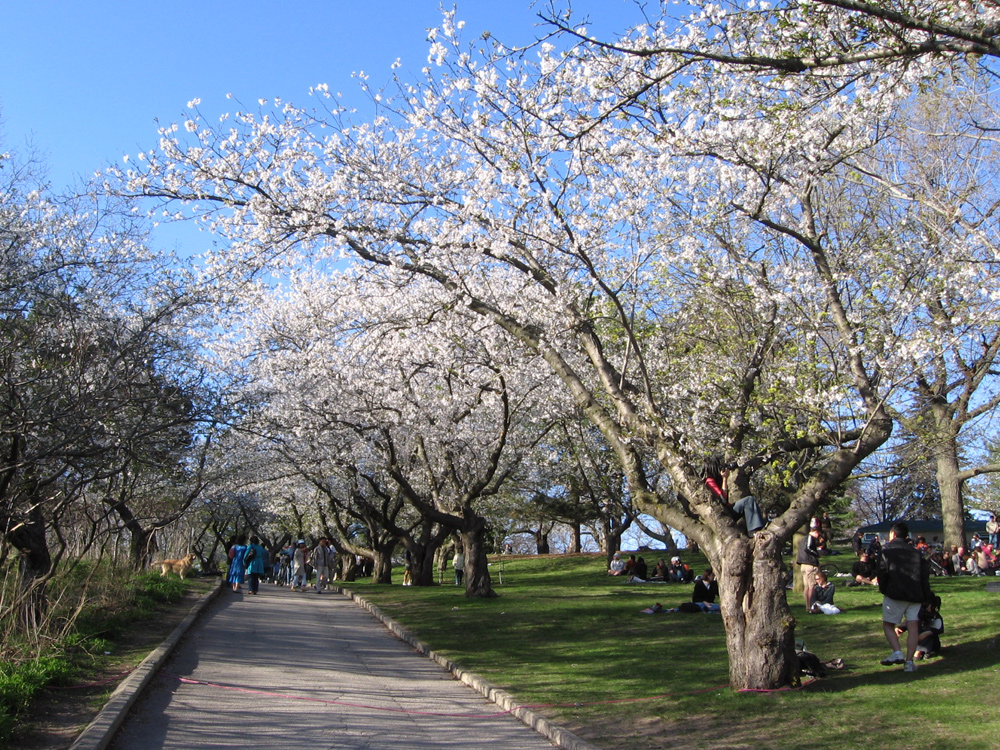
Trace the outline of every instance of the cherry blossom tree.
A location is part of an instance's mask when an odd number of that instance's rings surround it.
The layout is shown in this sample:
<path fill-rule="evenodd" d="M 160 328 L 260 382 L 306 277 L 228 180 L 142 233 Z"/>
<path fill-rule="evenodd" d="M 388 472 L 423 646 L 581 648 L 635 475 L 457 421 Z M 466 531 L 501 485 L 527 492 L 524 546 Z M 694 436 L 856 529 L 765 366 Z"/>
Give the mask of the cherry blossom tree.
<path fill-rule="evenodd" d="M 973 78 L 953 80 L 926 93 L 905 110 L 908 126 L 891 144 L 889 153 L 876 160 L 871 169 L 900 200 L 895 211 L 886 211 L 885 232 L 894 234 L 928 259 L 922 265 L 914 264 L 904 281 L 923 290 L 921 314 L 910 336 L 926 341 L 925 356 L 912 363 L 914 375 L 900 408 L 902 420 L 917 442 L 910 450 L 933 467 L 940 495 L 945 545 L 963 546 L 965 542 L 965 484 L 975 476 L 1000 471 L 1000 466 L 988 456 L 989 423 L 1000 405 L 1000 384 L 997 379 L 1000 349 L 996 287 L 1000 246 L 994 214 L 1000 195 L 995 179 L 998 155 L 994 136 L 998 117 L 996 91 L 991 82 Z"/>
<path fill-rule="evenodd" d="M 542 468 L 534 482 L 520 482 L 531 490 L 529 507 L 542 517 L 567 524 L 573 532 L 572 551 L 581 552 L 581 529 L 585 526 L 593 529 L 593 536 L 609 562 L 616 551 L 620 550 L 622 537 L 637 520 L 638 513 L 632 502 L 625 479 L 614 455 L 607 443 L 590 422 L 579 418 L 568 418 L 560 421 L 549 435 L 544 446 L 548 455 L 541 455 L 535 465 Z"/>
<path fill-rule="evenodd" d="M 678 73 L 697 77 L 707 63 L 708 77 L 745 76 L 762 95 L 758 118 L 770 117 L 775 107 L 812 110 L 817 117 L 842 111 L 843 102 L 861 97 L 874 103 L 881 97 L 902 101 L 914 81 L 938 90 L 905 107 L 906 116 L 915 118 L 892 138 L 898 145 L 877 164 L 857 165 L 872 183 L 869 188 L 886 196 L 879 231 L 889 233 L 917 225 L 908 240 L 932 253 L 948 244 L 953 260 L 930 272 L 940 280 L 971 276 L 957 295 L 939 295 L 932 280 L 925 279 L 925 308 L 915 335 L 923 341 L 936 338 L 912 363 L 910 383 L 900 388 L 915 391 L 915 400 L 895 399 L 900 413 L 914 415 L 930 459 L 935 463 L 941 490 L 946 543 L 962 545 L 964 536 L 963 484 L 981 473 L 997 470 L 993 463 L 959 457 L 976 425 L 996 409 L 991 370 L 996 357 L 993 302 L 981 290 L 993 286 L 995 241 L 989 217 L 995 188 L 989 173 L 995 105 L 992 87 L 998 55 L 998 11 L 992 3 L 819 1 L 774 3 L 736 2 L 700 4 L 681 29 L 664 18 L 645 24 L 619 43 L 594 39 L 568 15 L 546 14 L 551 28 L 583 43 L 590 63 L 604 66 L 607 88 L 613 91 L 593 113 L 592 121 L 627 112 L 641 122 L 655 121 L 662 95 L 674 98 Z M 964 257 L 953 248 L 971 248 Z M 737 116 L 730 100 L 728 118 Z M 886 119 L 889 108 L 872 122 Z M 768 169 L 756 171 L 766 180 Z"/>
<path fill-rule="evenodd" d="M 898 79 L 915 69 L 967 61 L 993 76 L 1000 53 L 1000 14 L 994 2 L 975 2 L 875 0 L 782 0 L 774 3 L 755 0 L 723 0 L 719 2 L 696 1 L 680 24 L 669 15 L 669 5 L 661 2 L 661 15 L 650 14 L 636 26 L 637 33 L 623 40 L 597 39 L 588 33 L 586 23 L 558 5 L 539 14 L 555 35 L 567 35 L 585 43 L 591 51 L 622 63 L 630 57 L 643 72 L 622 89 L 610 112 L 646 98 L 660 86 L 671 88 L 680 69 L 708 62 L 723 70 L 782 77 L 835 75 L 845 84 L 875 75 Z M 804 85 L 801 80 L 789 85 L 796 87 Z M 624 81 L 628 74 L 615 78 Z"/>
<path fill-rule="evenodd" d="M 141 223 L 116 201 L 87 195 L 66 198 L 51 193 L 16 157 L 0 156 L 0 267 L 0 370 L 0 514 L 4 558 L 14 550 L 19 559 L 20 593 L 14 606 L 20 613 L 19 624 L 32 631 L 42 622 L 47 604 L 46 587 L 72 537 L 96 540 L 96 528 L 106 533 L 111 526 L 91 509 L 95 497 L 134 535 L 136 562 L 155 532 L 143 516 L 148 512 L 163 519 L 183 510 L 161 496 L 155 503 L 139 501 L 131 476 L 171 475 L 172 497 L 196 492 L 197 452 L 194 436 L 207 421 L 201 370 L 187 358 L 192 349 L 188 328 L 204 302 L 182 272 L 167 273 L 172 261 L 152 253 L 145 244 Z M 89 519 L 96 524 L 90 528 L 74 526 Z"/>
<path fill-rule="evenodd" d="M 461 320 L 471 311 L 496 328 L 479 330 L 480 340 L 514 340 L 544 363 L 611 449 L 636 507 L 696 541 L 719 573 L 733 687 L 771 688 L 797 680 L 793 621 L 785 598 L 780 549 L 822 501 L 890 437 L 894 420 L 886 404 L 930 344 L 908 338 L 923 298 L 899 282 L 900 257 L 920 262 L 907 246 L 868 243 L 875 224 L 886 193 L 864 193 L 852 178 L 897 122 L 898 105 L 933 71 L 923 62 L 892 76 L 814 76 L 794 85 L 779 77 L 723 72 L 711 56 L 642 55 L 661 28 L 644 27 L 615 46 L 539 47 L 532 57 L 500 48 L 466 48 L 450 14 L 432 42 L 427 80 L 409 86 L 371 123 L 354 125 L 324 87 L 317 87 L 318 111 L 265 101 L 258 112 L 241 111 L 213 126 L 193 111 L 185 124 L 162 129 L 160 148 L 143 154 L 119 176 L 130 192 L 183 204 L 231 243 L 214 268 L 246 278 L 269 269 L 348 258 L 417 304 L 422 324 Z M 749 536 L 725 499 L 702 482 L 702 462 L 714 453 L 732 462 L 731 498 L 756 492 L 774 518 Z M 721 16 L 709 7 L 703 20 L 676 32 L 715 44 L 703 26 Z M 478 396 L 501 406 L 504 392 L 493 383 Z"/>
<path fill-rule="evenodd" d="M 712 234 L 693 235 L 683 229 L 692 212 L 662 192 L 696 188 L 712 174 L 702 167 L 691 180 L 627 135 L 592 130 L 590 137 L 569 144 L 557 130 L 514 112 L 527 109 L 529 92 L 508 94 L 507 111 L 495 114 L 496 88 L 487 103 L 459 78 L 429 84 L 410 103 L 413 124 L 388 133 L 384 120 L 324 137 L 314 117 L 285 106 L 275 115 L 240 115 L 245 127 L 219 131 L 192 120 L 189 130 L 200 144 L 187 146 L 177 132 L 164 132 L 163 153 L 146 154 L 146 166 L 129 176 L 133 191 L 195 201 L 215 227 L 235 240 L 229 258 L 252 264 L 267 255 L 350 250 L 369 268 L 433 281 L 439 309 L 469 309 L 538 353 L 609 443 L 639 506 L 698 542 L 719 570 L 734 686 L 769 687 L 795 679 L 793 632 L 780 573 L 782 545 L 822 498 L 888 436 L 891 424 L 875 391 L 851 322 L 819 253 L 791 252 L 784 237 L 756 232 L 730 213 Z M 800 489 L 789 510 L 752 538 L 742 531 L 727 506 L 702 484 L 698 471 L 706 452 L 732 453 L 746 462 L 780 462 L 783 445 L 827 451 L 826 462 Z M 659 492 L 653 478 L 671 477 L 669 494 Z M 252 163 L 227 157 L 229 151 L 255 155 Z M 546 85 L 530 93 L 543 98 L 557 93 Z M 650 181 L 666 164 L 671 175 Z"/>
<path fill-rule="evenodd" d="M 266 304 L 256 304 L 257 315 L 240 334 L 245 357 L 254 360 L 256 397 L 267 405 L 254 427 L 276 446 L 272 449 L 328 499 L 328 509 L 342 509 L 370 528 L 379 580 L 387 583 L 392 550 L 401 538 L 413 556 L 417 582 L 430 583 L 433 556 L 448 532 L 460 534 L 465 549 L 467 594 L 478 596 L 493 595 L 486 559 L 486 521 L 477 508 L 500 491 L 545 429 L 547 417 L 561 402 L 544 387 L 551 376 L 513 342 L 498 336 L 476 316 L 442 308 L 445 302 L 433 287 L 425 294 L 413 294 L 414 280 L 405 281 L 412 296 L 400 295 L 400 279 L 369 274 L 298 275 Z"/>

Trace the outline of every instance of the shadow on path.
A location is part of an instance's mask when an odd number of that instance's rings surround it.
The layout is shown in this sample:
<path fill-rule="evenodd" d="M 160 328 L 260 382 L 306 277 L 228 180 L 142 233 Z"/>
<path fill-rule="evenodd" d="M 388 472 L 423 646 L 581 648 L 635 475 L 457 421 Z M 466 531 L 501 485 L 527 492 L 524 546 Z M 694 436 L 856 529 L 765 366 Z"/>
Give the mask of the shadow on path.
<path fill-rule="evenodd" d="M 109 747 L 117 750 L 228 748 L 286 748 L 292 742 L 296 747 L 397 750 L 421 750 L 425 748 L 461 748 L 467 750 L 543 750 L 552 744 L 392 636 L 369 614 L 341 595 L 308 593 L 262 584 L 259 596 L 222 591 L 179 644 L 134 708 Z"/>

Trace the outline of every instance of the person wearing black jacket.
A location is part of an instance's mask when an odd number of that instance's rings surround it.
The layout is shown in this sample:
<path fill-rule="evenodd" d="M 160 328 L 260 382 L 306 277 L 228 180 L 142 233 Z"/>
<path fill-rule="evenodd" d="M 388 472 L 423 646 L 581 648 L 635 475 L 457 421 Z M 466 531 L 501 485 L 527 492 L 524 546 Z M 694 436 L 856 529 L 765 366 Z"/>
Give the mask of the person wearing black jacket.
<path fill-rule="evenodd" d="M 815 576 L 819 569 L 820 562 L 819 557 L 823 542 L 817 519 L 813 519 L 808 535 L 801 542 L 796 559 L 795 564 L 798 565 L 803 588 L 806 610 L 811 612 L 813 602 L 812 597 L 816 582 Z"/>
<path fill-rule="evenodd" d="M 883 597 L 883 625 L 885 636 L 893 651 L 881 663 L 887 666 L 903 663 L 905 672 L 915 672 L 914 655 L 918 644 L 919 630 L 919 614 L 922 603 L 931 601 L 933 595 L 929 586 L 930 568 L 929 563 L 917 549 L 908 542 L 909 528 L 903 521 L 894 523 L 889 534 L 889 542 L 883 546 L 878 568 L 878 584 Z M 899 636 L 894 628 L 905 620 L 907 628 L 907 643 L 905 657 L 900 648 Z"/>
<path fill-rule="evenodd" d="M 710 569 L 707 569 L 701 579 L 695 582 L 694 588 L 691 601 L 694 603 L 703 603 L 714 604 L 716 599 L 719 595 L 719 585 L 715 578 L 714 572 Z"/>

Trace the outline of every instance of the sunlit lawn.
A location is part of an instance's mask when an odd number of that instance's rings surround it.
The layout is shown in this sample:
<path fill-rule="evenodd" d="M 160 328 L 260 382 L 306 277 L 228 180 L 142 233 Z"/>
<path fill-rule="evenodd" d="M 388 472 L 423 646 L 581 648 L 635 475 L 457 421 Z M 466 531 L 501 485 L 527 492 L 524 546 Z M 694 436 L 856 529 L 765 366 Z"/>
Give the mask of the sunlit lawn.
<path fill-rule="evenodd" d="M 455 585 L 420 588 L 353 583 L 349 587 L 408 628 L 433 649 L 470 669 L 601 748 L 698 748 L 927 748 L 946 742 L 949 749 L 1000 747 L 1000 649 L 1000 594 L 985 591 L 987 578 L 932 579 L 932 587 L 942 596 L 945 627 L 943 656 L 921 664 L 916 676 L 878 664 L 888 651 L 881 630 L 881 597 L 875 589 L 848 588 L 837 578 L 836 604 L 845 611 L 839 616 L 806 615 L 800 596 L 789 593 L 793 613 L 798 619 L 797 637 L 824 661 L 842 656 L 847 668 L 795 691 L 766 694 L 742 694 L 729 690 L 723 628 L 719 615 L 639 613 L 657 601 L 670 608 L 690 598 L 689 584 L 632 584 L 605 576 L 602 556 L 506 557 L 494 561 L 490 568 L 500 597 L 492 600 L 467 599 Z M 846 555 L 834 559 L 846 569 L 854 559 Z M 696 572 L 704 568 L 704 559 L 692 558 Z"/>

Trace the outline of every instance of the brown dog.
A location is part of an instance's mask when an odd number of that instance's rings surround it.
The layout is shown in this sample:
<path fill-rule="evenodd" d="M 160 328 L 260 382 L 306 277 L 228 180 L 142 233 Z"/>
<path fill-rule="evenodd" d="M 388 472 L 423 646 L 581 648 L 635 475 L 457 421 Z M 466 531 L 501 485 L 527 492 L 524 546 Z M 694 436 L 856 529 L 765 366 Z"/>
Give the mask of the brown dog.
<path fill-rule="evenodd" d="M 191 569 L 196 557 L 193 553 L 190 553 L 182 559 L 164 559 L 161 563 L 161 576 L 165 576 L 171 572 L 178 574 L 183 581 Z"/>

